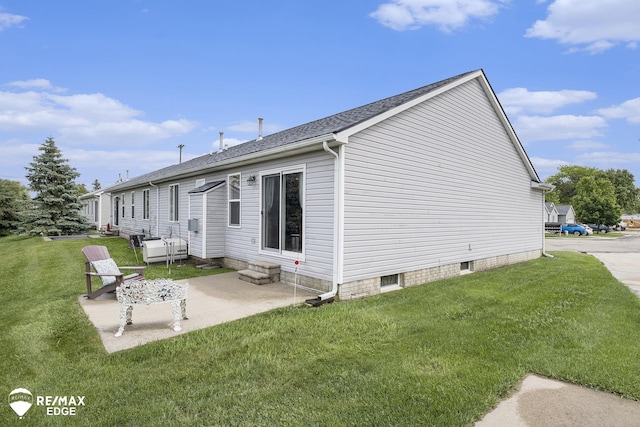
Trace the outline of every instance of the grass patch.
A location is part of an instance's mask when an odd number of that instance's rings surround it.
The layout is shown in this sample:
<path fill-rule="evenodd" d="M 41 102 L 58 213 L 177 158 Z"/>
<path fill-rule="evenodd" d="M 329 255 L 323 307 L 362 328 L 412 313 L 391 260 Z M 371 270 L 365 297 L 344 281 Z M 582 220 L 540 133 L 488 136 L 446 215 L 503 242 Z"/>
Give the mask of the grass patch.
<path fill-rule="evenodd" d="M 25 387 L 37 395 L 85 395 L 86 403 L 75 417 L 46 417 L 43 407 L 34 407 L 26 414 L 29 425 L 382 425 L 471 425 L 505 397 L 528 372 L 580 384 L 640 400 L 640 301 L 593 257 L 583 254 L 559 252 L 554 259 L 544 258 L 483 273 L 477 273 L 355 301 L 337 303 L 316 308 L 287 307 L 112 354 L 105 353 L 97 333 L 76 301 L 84 290 L 83 259 L 80 248 L 95 241 L 47 241 L 11 237 L 0 239 L 0 255 L 4 261 L 0 293 L 5 309 L 0 315 L 1 337 L 0 379 L 5 386 L 5 397 L 14 388 Z M 105 239 L 116 262 L 134 265 L 136 259 L 124 240 Z M 14 425 L 17 417 L 7 405 L 0 405 L 0 425 Z M 147 275 L 167 276 L 165 266 L 152 266 Z M 202 270 L 184 268 L 170 274 L 202 274 Z"/>

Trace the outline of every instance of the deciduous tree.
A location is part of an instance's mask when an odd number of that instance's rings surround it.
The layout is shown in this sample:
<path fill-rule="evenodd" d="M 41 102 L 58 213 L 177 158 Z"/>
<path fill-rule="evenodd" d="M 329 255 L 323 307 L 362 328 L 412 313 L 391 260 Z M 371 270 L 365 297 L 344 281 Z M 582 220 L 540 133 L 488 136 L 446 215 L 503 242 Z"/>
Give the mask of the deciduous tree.
<path fill-rule="evenodd" d="M 614 186 L 607 178 L 596 178 L 592 176 L 587 176 L 580 179 L 576 186 L 576 194 L 572 200 L 572 204 L 576 213 L 577 218 L 586 223 L 605 224 L 615 224 L 619 220 L 621 212 L 620 206 L 617 204 Z"/>
<path fill-rule="evenodd" d="M 0 179 L 0 236 L 5 236 L 16 230 L 19 222 L 19 213 L 27 209 L 30 201 L 30 196 L 27 187 L 16 181 L 13 181 Z"/>

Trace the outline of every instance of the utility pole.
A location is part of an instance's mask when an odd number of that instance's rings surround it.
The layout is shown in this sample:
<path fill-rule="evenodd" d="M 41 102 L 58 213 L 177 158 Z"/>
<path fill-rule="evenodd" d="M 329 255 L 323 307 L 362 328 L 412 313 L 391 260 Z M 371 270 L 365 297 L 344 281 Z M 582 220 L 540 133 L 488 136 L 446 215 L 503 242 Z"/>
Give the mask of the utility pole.
<path fill-rule="evenodd" d="M 179 151 L 179 162 L 181 165 L 182 161 L 182 149 L 183 149 L 185 145 L 184 144 L 180 144 L 178 145 Z"/>

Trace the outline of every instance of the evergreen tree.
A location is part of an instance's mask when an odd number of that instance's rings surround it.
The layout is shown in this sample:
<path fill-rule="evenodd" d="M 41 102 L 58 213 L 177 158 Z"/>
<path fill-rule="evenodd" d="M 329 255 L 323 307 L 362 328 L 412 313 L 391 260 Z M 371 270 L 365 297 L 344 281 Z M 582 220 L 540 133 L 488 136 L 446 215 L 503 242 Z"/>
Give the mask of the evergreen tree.
<path fill-rule="evenodd" d="M 96 191 L 101 189 L 101 185 L 98 179 L 95 179 L 93 183 L 92 182 L 93 190 L 91 191 Z"/>
<path fill-rule="evenodd" d="M 19 222 L 19 213 L 27 209 L 30 201 L 30 196 L 27 187 L 16 181 L 13 181 L 0 179 L 0 236 L 5 236 L 16 230 Z"/>
<path fill-rule="evenodd" d="M 79 175 L 74 168 L 70 167 L 57 147 L 53 138 L 49 137 L 39 148 L 41 154 L 34 156 L 34 160 L 26 169 L 31 191 L 36 193 L 32 205 L 22 216 L 21 231 L 30 235 L 68 235 L 86 231 L 88 227 L 87 223 L 80 213 L 81 205 L 78 199 L 78 187 L 74 181 Z"/>

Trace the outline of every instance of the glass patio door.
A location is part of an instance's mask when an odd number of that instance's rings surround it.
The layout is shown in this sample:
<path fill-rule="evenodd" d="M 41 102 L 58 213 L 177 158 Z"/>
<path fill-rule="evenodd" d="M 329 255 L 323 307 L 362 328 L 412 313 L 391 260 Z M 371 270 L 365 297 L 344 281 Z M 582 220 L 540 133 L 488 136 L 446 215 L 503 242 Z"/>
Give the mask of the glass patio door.
<path fill-rule="evenodd" d="M 262 240 L 264 248 L 280 250 L 280 241 L 279 237 L 280 233 L 280 174 L 275 175 L 268 175 L 263 177 L 263 196 L 262 205 L 263 207 Z"/>
<path fill-rule="evenodd" d="M 279 173 L 262 176 L 262 249 L 278 251 L 279 253 L 286 252 L 301 253 L 303 249 L 303 172 L 295 172 L 291 173 Z"/>

